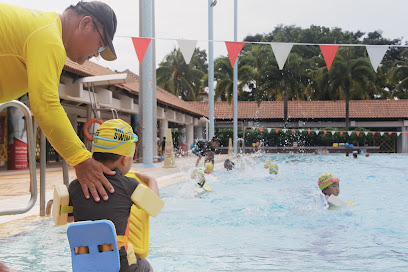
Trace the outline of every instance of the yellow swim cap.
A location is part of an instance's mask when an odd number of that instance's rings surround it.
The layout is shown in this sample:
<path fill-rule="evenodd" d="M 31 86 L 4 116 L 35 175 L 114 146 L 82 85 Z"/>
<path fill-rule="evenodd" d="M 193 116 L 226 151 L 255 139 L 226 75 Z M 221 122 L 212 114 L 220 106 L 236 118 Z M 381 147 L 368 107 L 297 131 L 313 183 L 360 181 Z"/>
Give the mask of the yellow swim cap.
<path fill-rule="evenodd" d="M 329 186 L 335 182 L 339 182 L 340 180 L 340 179 L 336 177 L 335 178 L 333 174 L 329 173 L 324 173 L 319 177 L 318 184 L 319 188 L 323 191 L 325 188 Z"/>
<path fill-rule="evenodd" d="M 212 163 L 205 163 L 204 168 L 205 166 L 205 168 L 204 172 L 208 174 L 212 172 L 214 167 Z"/>
<path fill-rule="evenodd" d="M 126 156 L 133 156 L 135 151 L 136 143 L 138 139 L 137 135 L 133 133 L 132 127 L 121 119 L 111 119 L 101 124 L 95 134 L 93 144 L 94 148 L 94 152 L 111 153 Z"/>
<path fill-rule="evenodd" d="M 271 165 L 270 163 L 269 172 L 271 174 L 278 174 L 279 167 L 278 167 L 276 163 L 272 163 Z"/>
<path fill-rule="evenodd" d="M 271 161 L 270 160 L 266 160 L 264 164 L 264 167 L 265 169 L 269 168 L 269 167 L 271 163 Z"/>

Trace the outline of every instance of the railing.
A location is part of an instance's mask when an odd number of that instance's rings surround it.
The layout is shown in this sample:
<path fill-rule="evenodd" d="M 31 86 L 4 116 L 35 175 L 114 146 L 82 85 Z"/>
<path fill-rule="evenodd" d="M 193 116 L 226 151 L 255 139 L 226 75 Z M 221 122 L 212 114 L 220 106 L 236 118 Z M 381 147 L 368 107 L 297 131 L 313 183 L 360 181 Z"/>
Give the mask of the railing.
<path fill-rule="evenodd" d="M 33 129 L 32 116 L 30 111 L 28 107 L 24 104 L 19 101 L 13 101 L 9 102 L 0 104 L 0 113 L 4 109 L 10 107 L 16 107 L 22 111 L 25 117 L 26 126 L 27 130 L 28 148 L 29 168 L 30 175 L 30 179 L 31 197 L 26 207 L 22 209 L 14 209 L 10 210 L 0 211 L 0 215 L 22 214 L 30 210 L 34 206 L 37 199 L 37 189 L 36 172 L 35 149 L 36 144 L 34 141 L 34 133 Z"/>

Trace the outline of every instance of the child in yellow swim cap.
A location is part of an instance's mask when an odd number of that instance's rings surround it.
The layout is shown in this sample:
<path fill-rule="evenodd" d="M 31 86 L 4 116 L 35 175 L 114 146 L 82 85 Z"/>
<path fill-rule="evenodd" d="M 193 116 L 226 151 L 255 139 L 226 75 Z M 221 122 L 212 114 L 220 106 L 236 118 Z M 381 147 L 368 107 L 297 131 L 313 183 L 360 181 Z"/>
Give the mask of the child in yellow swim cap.
<path fill-rule="evenodd" d="M 278 173 L 279 168 L 276 163 L 271 163 L 269 167 L 269 173 L 271 174 L 273 174 L 277 175 Z"/>
<path fill-rule="evenodd" d="M 271 161 L 270 160 L 266 160 L 264 164 L 264 168 L 267 169 L 270 167 Z"/>
<path fill-rule="evenodd" d="M 133 157 L 138 139 L 131 126 L 124 121 L 119 119 L 113 119 L 104 122 L 97 130 L 94 136 L 93 147 L 93 158 L 101 163 L 110 169 L 115 171 L 116 175 L 105 175 L 116 191 L 112 194 L 108 193 L 109 197 L 109 201 L 95 202 L 94 198 L 86 199 L 82 192 L 82 188 L 77 179 L 71 182 L 68 189 L 69 193 L 70 203 L 73 207 L 73 214 L 70 215 L 72 220 L 72 215 L 76 221 L 81 221 L 107 219 L 113 222 L 118 236 L 125 236 L 129 229 L 128 220 L 132 204 L 131 195 L 140 183 L 137 179 L 141 180 L 144 183 L 155 193 L 159 195 L 158 185 L 156 179 L 145 174 L 138 173 L 134 173 L 134 178 L 125 176 L 132 167 Z M 120 247 L 119 251 L 121 267 L 121 271 L 152 271 L 152 267 L 146 259 L 141 259 L 134 253 L 132 245 L 126 241 Z"/>
<path fill-rule="evenodd" d="M 340 192 L 339 184 L 340 180 L 339 178 L 330 173 L 324 173 L 319 177 L 318 184 L 318 185 L 320 189 L 325 196 L 326 200 L 327 199 L 332 195 L 338 196 Z"/>

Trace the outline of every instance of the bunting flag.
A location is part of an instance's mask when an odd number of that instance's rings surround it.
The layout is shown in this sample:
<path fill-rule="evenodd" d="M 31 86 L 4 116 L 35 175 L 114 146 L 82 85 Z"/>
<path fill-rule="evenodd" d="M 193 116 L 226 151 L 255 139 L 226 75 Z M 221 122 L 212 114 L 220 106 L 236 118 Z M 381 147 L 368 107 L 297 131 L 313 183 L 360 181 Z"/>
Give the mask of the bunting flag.
<path fill-rule="evenodd" d="M 372 65 L 376 73 L 378 67 L 385 55 L 390 46 L 386 45 L 366 45 L 366 49 L 370 59 Z"/>
<path fill-rule="evenodd" d="M 231 64 L 232 67 L 234 67 L 236 60 L 243 47 L 245 44 L 245 42 L 228 42 L 226 41 L 225 43 L 227 48 L 228 54 Z"/>
<path fill-rule="evenodd" d="M 344 132 L 342 131 L 340 131 L 340 135 L 343 135 Z"/>
<path fill-rule="evenodd" d="M 295 133 L 295 129 L 292 129 L 291 132 L 294 133 Z"/>
<path fill-rule="evenodd" d="M 408 136 L 408 132 L 405 132 L 405 135 Z"/>
<path fill-rule="evenodd" d="M 396 132 L 398 138 L 400 136 L 401 132 Z"/>
<path fill-rule="evenodd" d="M 271 129 L 272 128 L 267 128 L 268 133 L 270 133 Z"/>
<path fill-rule="evenodd" d="M 311 130 L 307 130 L 308 134 L 312 133 L 311 132 Z"/>
<path fill-rule="evenodd" d="M 327 133 L 327 131 L 326 130 L 323 131 L 324 133 L 325 136 Z"/>
<path fill-rule="evenodd" d="M 244 130 L 248 129 L 247 128 L 247 126 L 244 126 Z"/>
<path fill-rule="evenodd" d="M 368 135 L 368 131 L 366 131 L 363 133 L 367 136 Z"/>
<path fill-rule="evenodd" d="M 190 62 L 195 49 L 196 48 L 197 40 L 177 40 L 178 45 L 186 63 L 187 64 L 191 63 Z"/>
<path fill-rule="evenodd" d="M 321 45 L 323 44 L 319 45 L 327 66 L 327 69 L 330 70 L 331 66 L 337 51 L 339 47 L 338 45 Z"/>
<path fill-rule="evenodd" d="M 380 132 L 380 135 L 383 136 L 384 132 Z"/>
<path fill-rule="evenodd" d="M 377 133 L 376 132 L 372 132 L 373 136 Z"/>
<path fill-rule="evenodd" d="M 349 131 L 347 132 L 350 137 L 352 133 L 352 132 L 353 131 Z"/>
<path fill-rule="evenodd" d="M 291 43 L 271 43 L 271 46 L 276 59 L 278 63 L 279 69 L 280 70 L 282 70 L 289 54 L 292 48 L 293 44 Z"/>
<path fill-rule="evenodd" d="M 299 129 L 299 132 L 302 133 L 303 131 L 303 129 Z"/>
<path fill-rule="evenodd" d="M 282 129 L 283 132 L 286 133 L 287 129 Z"/>
<path fill-rule="evenodd" d="M 260 128 L 259 128 L 261 132 L 263 131 L 263 127 L 262 127 Z"/>
<path fill-rule="evenodd" d="M 360 132 L 358 131 L 356 133 L 358 137 L 360 134 Z"/>
<path fill-rule="evenodd" d="M 333 136 L 336 132 L 337 131 L 331 131 L 331 133 Z"/>
<path fill-rule="evenodd" d="M 150 44 L 151 40 L 150 38 L 144 38 L 132 37 L 132 41 L 140 64 L 143 62 L 143 59 L 146 52 Z"/>
<path fill-rule="evenodd" d="M 316 135 L 318 135 L 320 131 L 319 130 L 315 130 Z"/>
<path fill-rule="evenodd" d="M 279 132 L 279 128 L 275 128 L 275 132 L 278 133 Z"/>
<path fill-rule="evenodd" d="M 392 132 L 388 132 L 388 133 L 391 137 Z"/>

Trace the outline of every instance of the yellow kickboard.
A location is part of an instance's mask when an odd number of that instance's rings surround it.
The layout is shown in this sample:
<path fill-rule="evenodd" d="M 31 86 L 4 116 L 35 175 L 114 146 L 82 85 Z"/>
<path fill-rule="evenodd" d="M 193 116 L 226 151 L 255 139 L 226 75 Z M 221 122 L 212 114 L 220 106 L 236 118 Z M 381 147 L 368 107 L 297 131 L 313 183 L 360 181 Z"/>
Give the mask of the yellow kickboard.
<path fill-rule="evenodd" d="M 66 213 L 61 213 L 61 207 L 64 206 L 68 206 L 69 204 L 69 193 L 66 185 L 56 185 L 54 188 L 54 192 L 52 210 L 52 216 L 54 221 L 56 225 L 65 225 L 67 222 L 68 214 Z"/>
<path fill-rule="evenodd" d="M 132 201 L 139 207 L 145 210 L 150 216 L 155 217 L 159 214 L 164 205 L 164 201 L 158 196 L 149 188 L 143 184 L 139 184 L 136 188 L 131 197 Z"/>
<path fill-rule="evenodd" d="M 149 252 L 149 216 L 146 211 L 137 207 L 136 205 L 132 205 L 130 214 L 129 223 L 129 234 L 128 239 L 129 243 L 133 246 L 135 254 L 142 259 L 147 257 Z"/>

